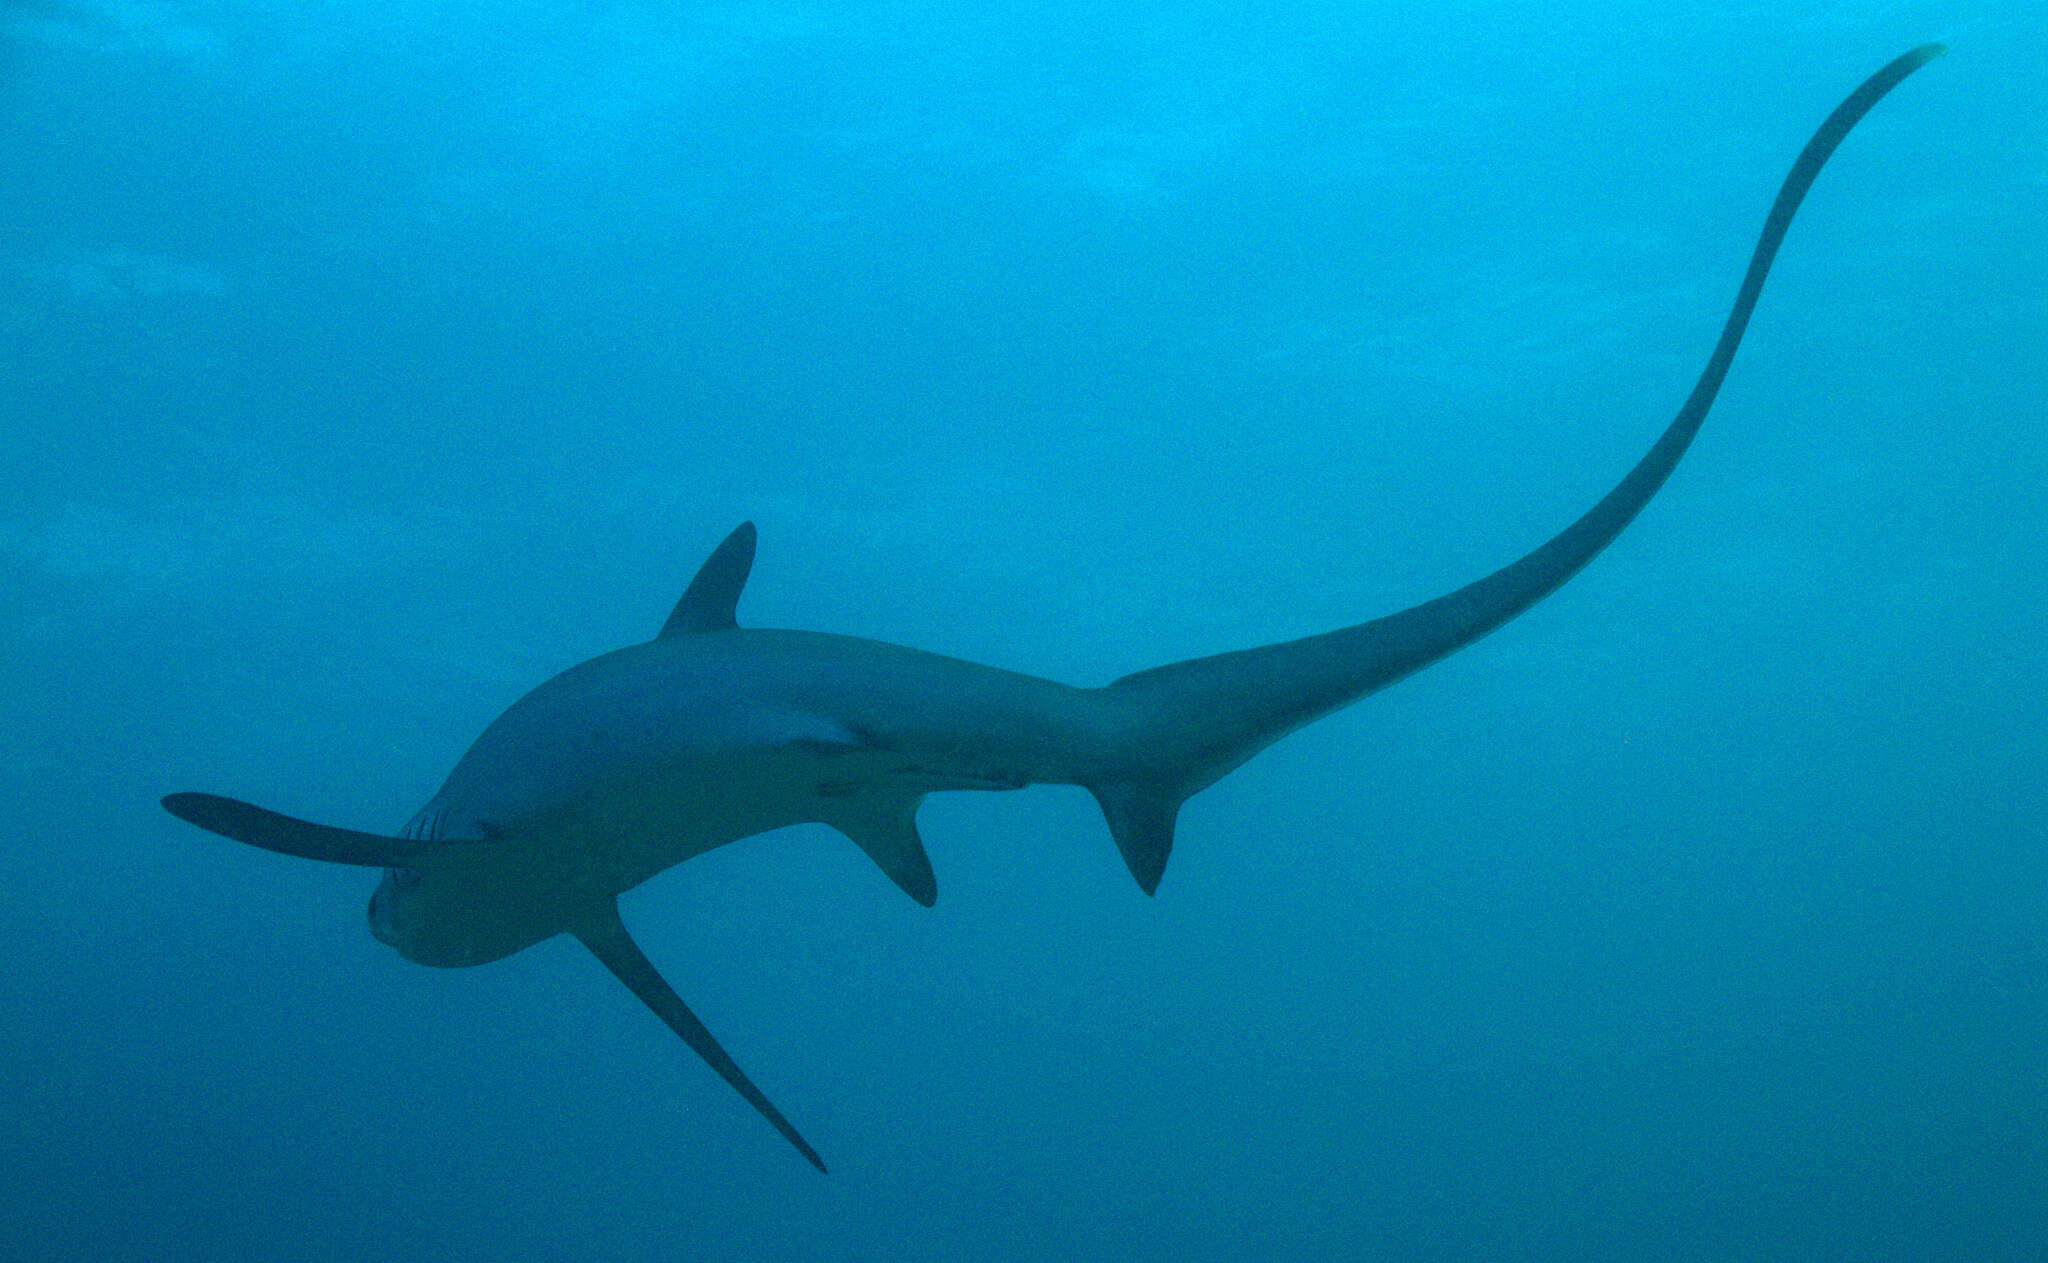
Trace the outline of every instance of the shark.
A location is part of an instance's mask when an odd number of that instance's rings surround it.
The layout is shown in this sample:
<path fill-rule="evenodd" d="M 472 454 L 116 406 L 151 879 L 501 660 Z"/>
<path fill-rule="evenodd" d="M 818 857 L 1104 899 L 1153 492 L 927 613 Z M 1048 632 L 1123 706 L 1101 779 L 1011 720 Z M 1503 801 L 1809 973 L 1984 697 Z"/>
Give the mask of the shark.
<path fill-rule="evenodd" d="M 654 638 L 587 660 L 538 685 L 486 727 L 429 801 L 395 834 L 362 832 L 309 822 L 218 794 L 182 792 L 161 799 L 170 814 L 217 835 L 288 856 L 384 870 L 367 908 L 371 934 L 413 962 L 434 967 L 476 967 L 562 934 L 572 935 L 815 1168 L 827 1169 L 817 1151 L 744 1072 L 633 941 L 618 912 L 618 896 L 690 857 L 782 826 L 820 822 L 847 836 L 914 902 L 933 905 L 938 887 L 915 817 L 932 792 L 1015 790 L 1038 782 L 1084 786 L 1098 801 L 1112 839 L 1141 891 L 1154 894 L 1166 869 L 1181 804 L 1287 734 L 1424 668 L 1511 621 L 1576 575 L 1635 519 L 1670 476 L 1710 411 L 1795 212 L 1837 145 L 1883 96 L 1946 48 L 1929 43 L 1897 57 L 1861 84 L 1818 127 L 1792 165 L 1768 214 L 1717 342 L 1688 398 L 1652 446 L 1604 497 L 1549 540 L 1499 570 L 1413 607 L 1328 633 L 1165 665 L 1087 689 L 874 640 L 807 631 L 741 628 L 736 609 L 755 559 L 756 528 L 742 523 L 709 554 Z"/>

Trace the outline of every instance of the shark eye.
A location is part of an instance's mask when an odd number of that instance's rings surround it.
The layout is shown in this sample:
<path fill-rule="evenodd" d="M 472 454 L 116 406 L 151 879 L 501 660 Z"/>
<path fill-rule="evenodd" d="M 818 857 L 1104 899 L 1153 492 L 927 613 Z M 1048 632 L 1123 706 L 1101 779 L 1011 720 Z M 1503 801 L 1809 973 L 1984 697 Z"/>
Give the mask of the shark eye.
<path fill-rule="evenodd" d="M 386 878 L 394 889 L 407 890 L 417 887 L 420 880 L 417 870 L 405 867 L 392 867 L 386 869 Z"/>

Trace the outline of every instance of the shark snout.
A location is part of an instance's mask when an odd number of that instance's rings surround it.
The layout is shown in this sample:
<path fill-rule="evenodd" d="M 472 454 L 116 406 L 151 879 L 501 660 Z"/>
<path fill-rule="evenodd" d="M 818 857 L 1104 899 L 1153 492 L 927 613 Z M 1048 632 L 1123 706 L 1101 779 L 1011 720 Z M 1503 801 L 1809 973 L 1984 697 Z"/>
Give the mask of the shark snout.
<path fill-rule="evenodd" d="M 370 933 L 381 942 L 395 948 L 400 947 L 399 933 L 394 921 L 393 906 L 396 884 L 394 871 L 387 869 L 383 878 L 370 897 L 367 916 Z"/>

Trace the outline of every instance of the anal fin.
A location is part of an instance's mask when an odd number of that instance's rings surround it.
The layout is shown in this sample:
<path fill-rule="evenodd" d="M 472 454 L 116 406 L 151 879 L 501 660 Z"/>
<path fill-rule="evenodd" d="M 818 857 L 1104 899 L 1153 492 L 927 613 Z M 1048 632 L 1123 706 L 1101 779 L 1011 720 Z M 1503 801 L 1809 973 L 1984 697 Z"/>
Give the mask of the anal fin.
<path fill-rule="evenodd" d="M 827 1169 L 819 1155 L 735 1063 L 705 1026 L 699 1021 L 633 941 L 619 917 L 615 900 L 607 899 L 571 928 L 575 936 L 622 982 L 822 1173 Z"/>
<path fill-rule="evenodd" d="M 1100 805 L 1113 838 L 1129 870 L 1145 894 L 1155 894 L 1172 848 L 1177 814 L 1184 796 L 1178 786 L 1145 781 L 1119 781 L 1089 787 Z"/>

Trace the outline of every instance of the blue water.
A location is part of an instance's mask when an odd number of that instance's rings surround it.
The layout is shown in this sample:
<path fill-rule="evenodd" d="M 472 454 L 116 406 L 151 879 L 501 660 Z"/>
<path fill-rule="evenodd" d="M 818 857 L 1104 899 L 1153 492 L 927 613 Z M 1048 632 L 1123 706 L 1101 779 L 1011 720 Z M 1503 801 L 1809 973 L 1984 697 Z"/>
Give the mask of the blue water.
<path fill-rule="evenodd" d="M 0 4 L 0 890 L 0 1257 L 45 1260 L 2048 1259 L 2047 582 L 2048 18 L 2021 0 L 1880 5 L 1480 4 L 778 5 L 7 0 Z M 935 796 L 921 815 L 942 896 L 925 912 L 822 826 L 757 837 L 673 869 L 623 901 L 644 948 L 834 1168 L 818 1176 L 571 941 L 464 972 L 413 967 L 365 932 L 370 875 L 240 848 L 166 816 L 159 794 L 206 789 L 362 830 L 395 830 L 493 714 L 556 669 L 654 632 L 705 550 L 748 517 L 763 537 L 742 620 L 874 636 L 1077 683 L 1352 622 L 1432 597 L 1519 555 L 1592 502 L 1645 447 L 1691 386 L 1775 185 L 1813 125 L 1871 69 L 1929 38 L 1955 47 L 1884 100 L 1827 169 L 1793 232 L 1717 412 L 1663 497 L 1579 580 L 1489 641 L 1281 744 L 1190 803 L 1158 898 L 1137 892 L 1083 791 Z"/>

